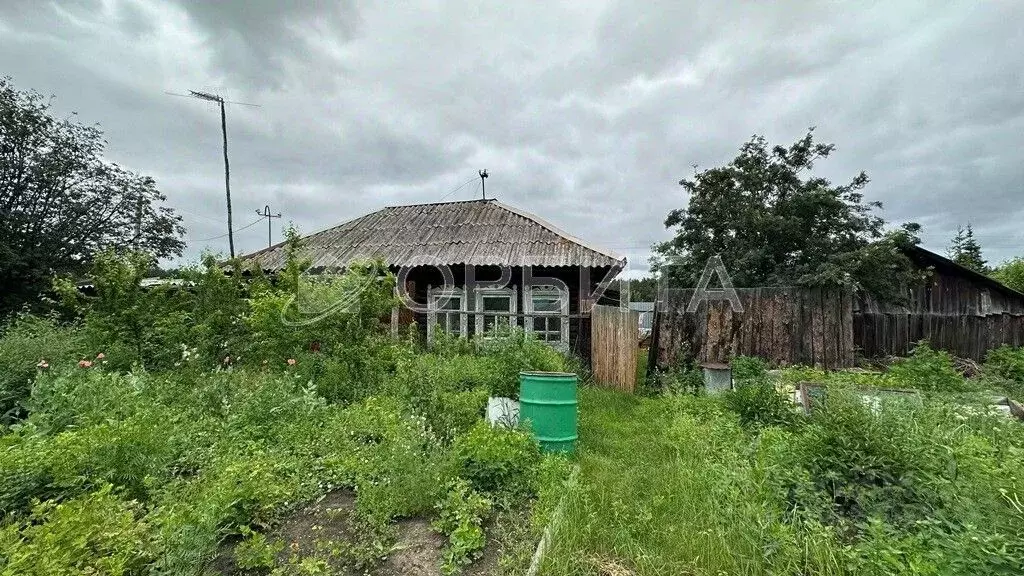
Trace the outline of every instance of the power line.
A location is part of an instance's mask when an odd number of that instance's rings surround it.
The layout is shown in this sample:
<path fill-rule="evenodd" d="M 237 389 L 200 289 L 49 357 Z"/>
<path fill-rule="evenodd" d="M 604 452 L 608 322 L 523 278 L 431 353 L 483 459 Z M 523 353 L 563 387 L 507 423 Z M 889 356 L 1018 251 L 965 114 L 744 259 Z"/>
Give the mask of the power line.
<path fill-rule="evenodd" d="M 260 218 L 243 227 L 239 228 L 234 231 L 241 231 L 250 228 L 256 224 L 260 223 L 264 218 Z M 207 242 L 220 239 L 228 236 L 228 234 L 223 234 L 221 235 L 196 241 L 197 242 Z"/>

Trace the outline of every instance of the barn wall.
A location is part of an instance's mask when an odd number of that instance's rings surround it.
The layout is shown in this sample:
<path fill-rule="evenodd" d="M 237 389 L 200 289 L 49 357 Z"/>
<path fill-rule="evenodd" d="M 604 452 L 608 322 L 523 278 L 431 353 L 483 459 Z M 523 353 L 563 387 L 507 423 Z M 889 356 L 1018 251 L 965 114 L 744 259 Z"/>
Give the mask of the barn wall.
<path fill-rule="evenodd" d="M 861 355 L 868 358 L 907 355 L 917 341 L 928 340 L 933 347 L 947 351 L 958 356 L 982 361 L 988 351 L 1003 344 L 1024 346 L 1024 299 L 979 283 L 963 276 L 944 272 L 936 272 L 929 282 L 913 289 L 907 302 L 900 305 L 880 302 L 866 294 L 859 294 L 854 304 L 853 327 L 855 342 Z"/>

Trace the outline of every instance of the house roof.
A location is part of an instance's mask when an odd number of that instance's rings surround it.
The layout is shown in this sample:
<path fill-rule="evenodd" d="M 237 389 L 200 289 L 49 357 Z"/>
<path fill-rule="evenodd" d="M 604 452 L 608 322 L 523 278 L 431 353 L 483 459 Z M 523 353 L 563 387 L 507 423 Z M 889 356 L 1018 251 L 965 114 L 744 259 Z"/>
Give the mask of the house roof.
<path fill-rule="evenodd" d="M 340 267 L 356 259 L 380 258 L 389 266 L 434 264 L 506 265 L 608 267 L 625 266 L 625 258 L 613 252 L 582 241 L 534 215 L 491 199 L 387 207 L 303 238 L 305 257 L 312 259 L 311 270 Z M 285 242 L 241 257 L 245 264 L 258 264 L 263 270 L 276 271 L 286 265 Z"/>
<path fill-rule="evenodd" d="M 919 265 L 923 267 L 933 267 L 937 272 L 953 275 L 963 276 L 981 285 L 1013 298 L 1024 299 L 1024 294 L 1013 289 L 984 274 L 959 264 L 948 258 L 919 246 L 915 245 L 905 249 L 906 254 Z"/>

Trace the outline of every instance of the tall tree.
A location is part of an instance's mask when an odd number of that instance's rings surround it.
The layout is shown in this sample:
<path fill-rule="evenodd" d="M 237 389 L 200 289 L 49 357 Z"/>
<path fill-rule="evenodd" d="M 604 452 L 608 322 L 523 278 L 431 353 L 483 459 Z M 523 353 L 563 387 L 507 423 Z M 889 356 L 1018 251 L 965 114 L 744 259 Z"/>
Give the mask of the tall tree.
<path fill-rule="evenodd" d="M 0 79 L 0 246 L 0 314 L 32 300 L 55 274 L 81 271 L 96 253 L 106 248 L 128 248 L 147 252 L 158 258 L 180 255 L 184 247 L 182 220 L 163 204 L 165 197 L 158 191 L 152 178 L 136 174 L 103 159 L 105 142 L 99 127 L 86 125 L 73 118 L 58 119 L 52 115 L 49 100 L 34 91 L 17 91 L 9 77 Z"/>
<path fill-rule="evenodd" d="M 813 129 L 791 146 L 770 146 L 763 136 L 755 136 L 741 147 L 739 155 L 727 165 L 696 172 L 693 177 L 679 181 L 689 195 L 688 207 L 670 211 L 664 225 L 676 228 L 675 238 L 655 246 L 654 265 L 679 284 L 695 287 L 709 257 L 720 254 L 736 287 L 801 284 L 808 285 L 847 285 L 861 287 L 885 299 L 900 299 L 903 286 L 920 278 L 901 248 L 918 242 L 919 225 L 911 223 L 894 232 L 885 232 L 883 219 L 871 211 L 882 207 L 878 202 L 864 202 L 861 191 L 869 180 L 863 172 L 842 186 L 810 174 L 817 160 L 829 157 L 835 145 L 814 142 Z"/>
<path fill-rule="evenodd" d="M 956 234 L 947 253 L 952 260 L 961 265 L 981 273 L 988 273 L 987 263 L 982 256 L 982 251 L 980 245 L 976 240 L 973 231 L 972 226 L 969 222 L 966 227 L 959 226 Z"/>

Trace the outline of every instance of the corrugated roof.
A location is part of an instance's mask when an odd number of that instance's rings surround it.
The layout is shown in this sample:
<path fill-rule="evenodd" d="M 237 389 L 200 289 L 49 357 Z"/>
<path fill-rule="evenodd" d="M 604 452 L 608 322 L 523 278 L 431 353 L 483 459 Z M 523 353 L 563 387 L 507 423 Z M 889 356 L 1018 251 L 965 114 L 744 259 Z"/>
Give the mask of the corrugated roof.
<path fill-rule="evenodd" d="M 388 207 L 303 238 L 305 256 L 311 260 L 313 269 L 340 267 L 356 259 L 381 258 L 389 267 L 432 263 L 437 264 L 563 266 L 601 267 L 625 265 L 625 258 L 612 252 L 586 243 L 536 216 L 494 200 L 465 201 Z M 240 258 L 247 264 L 257 264 L 265 270 L 278 271 L 286 264 L 285 244 L 281 243 Z"/>

